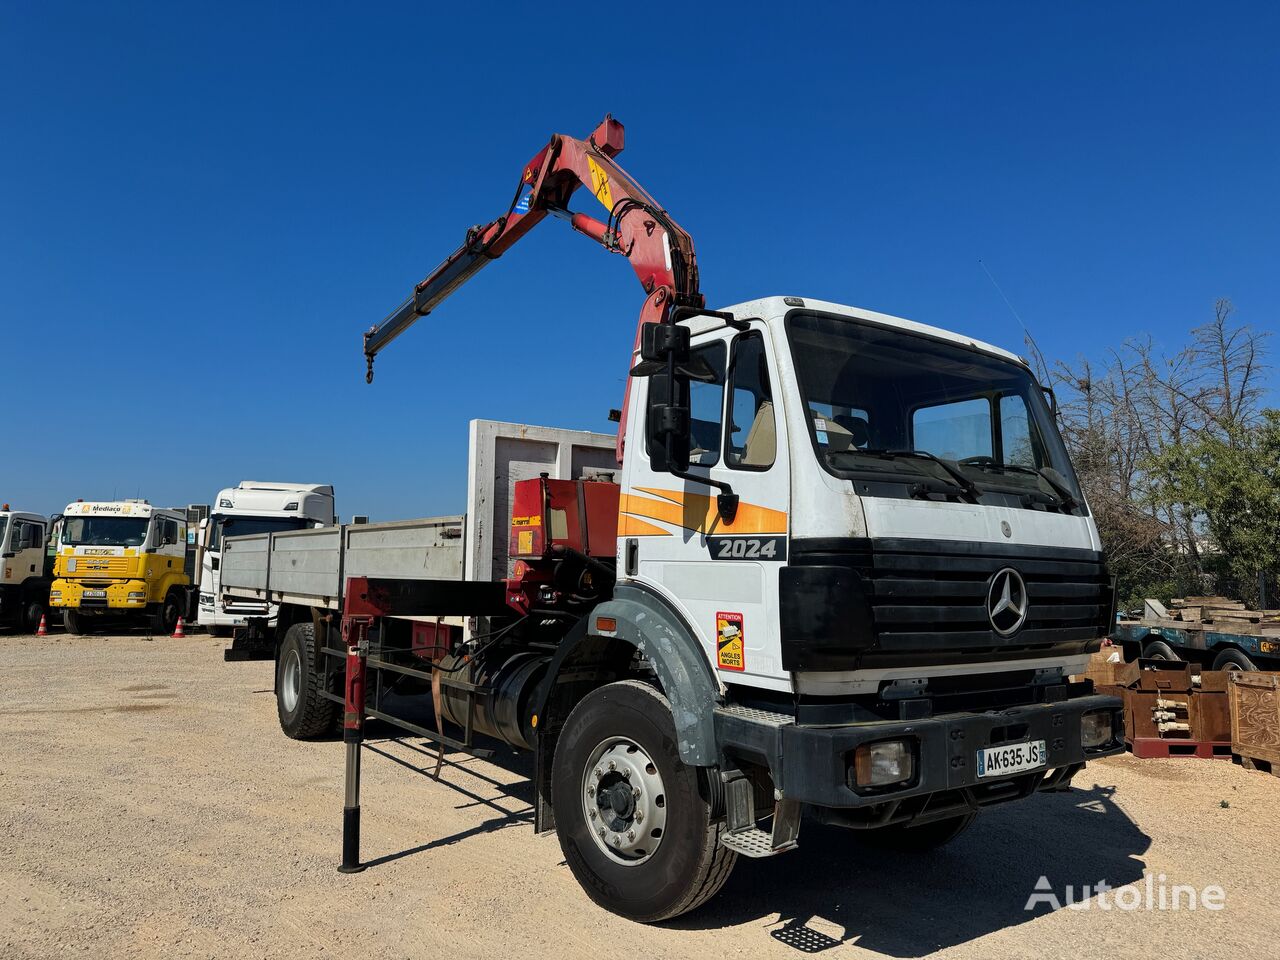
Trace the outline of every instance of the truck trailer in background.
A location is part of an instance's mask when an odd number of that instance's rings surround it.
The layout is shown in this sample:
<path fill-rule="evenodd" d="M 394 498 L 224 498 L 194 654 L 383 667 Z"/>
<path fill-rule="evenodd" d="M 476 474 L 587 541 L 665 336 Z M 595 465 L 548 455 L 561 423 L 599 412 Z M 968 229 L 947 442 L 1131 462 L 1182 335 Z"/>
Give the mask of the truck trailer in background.
<path fill-rule="evenodd" d="M 334 493 L 332 485 L 247 480 L 218 492 L 210 517 L 201 522 L 197 538 L 199 546 L 199 583 L 198 624 L 217 636 L 230 636 L 235 627 L 244 626 L 250 618 L 265 620 L 264 630 L 274 627 L 276 607 L 263 601 L 219 597 L 219 587 L 222 541 L 228 537 L 308 529 L 336 524 Z"/>
<path fill-rule="evenodd" d="M 52 523 L 50 519 L 38 514 L 11 510 L 9 503 L 0 507 L 0 628 L 34 633 L 47 611 L 53 570 L 53 557 L 49 549 L 49 540 Z"/>

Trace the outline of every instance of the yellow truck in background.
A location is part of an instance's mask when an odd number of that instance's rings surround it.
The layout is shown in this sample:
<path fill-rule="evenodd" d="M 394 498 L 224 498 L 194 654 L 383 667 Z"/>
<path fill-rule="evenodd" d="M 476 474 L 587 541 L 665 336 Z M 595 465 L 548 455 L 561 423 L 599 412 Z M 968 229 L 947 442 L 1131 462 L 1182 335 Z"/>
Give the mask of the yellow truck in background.
<path fill-rule="evenodd" d="M 153 507 L 147 500 L 133 499 L 120 501 L 96 502 L 78 501 L 67 506 L 60 529 L 49 601 L 52 608 L 61 608 L 67 632 L 79 635 L 110 619 L 148 625 L 154 633 L 172 634 L 179 617 L 190 618 L 195 596 L 188 557 L 187 516 L 185 510 Z"/>

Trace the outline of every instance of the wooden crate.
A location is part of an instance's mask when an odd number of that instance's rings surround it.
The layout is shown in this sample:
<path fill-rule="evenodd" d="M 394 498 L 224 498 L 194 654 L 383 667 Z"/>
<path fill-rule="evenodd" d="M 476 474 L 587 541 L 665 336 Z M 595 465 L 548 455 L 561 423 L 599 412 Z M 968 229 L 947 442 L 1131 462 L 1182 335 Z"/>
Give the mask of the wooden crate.
<path fill-rule="evenodd" d="M 1280 764 L 1280 672 L 1242 672 L 1232 674 L 1230 687 L 1232 743 L 1233 751 L 1243 757 L 1267 761 L 1272 764 Z"/>

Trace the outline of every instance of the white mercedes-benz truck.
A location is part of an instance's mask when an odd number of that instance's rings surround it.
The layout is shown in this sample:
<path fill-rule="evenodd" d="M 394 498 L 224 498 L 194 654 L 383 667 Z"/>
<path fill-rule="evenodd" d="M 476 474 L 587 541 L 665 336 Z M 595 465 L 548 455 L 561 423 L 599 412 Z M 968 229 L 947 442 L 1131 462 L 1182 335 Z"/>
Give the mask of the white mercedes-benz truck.
<path fill-rule="evenodd" d="M 1113 625 L 1115 590 L 1095 525 L 1058 431 L 1051 401 L 1026 362 L 1008 351 L 938 327 L 808 297 L 774 296 L 707 310 L 690 236 L 612 159 L 623 147 L 623 128 L 609 116 L 585 141 L 557 134 L 521 170 L 520 186 L 507 213 L 467 232 L 464 242 L 365 338 L 366 377 L 380 351 L 545 218 L 556 217 L 630 263 L 645 292 L 619 420 L 614 476 L 495 477 L 495 487 L 510 487 L 506 569 L 443 580 L 422 560 L 418 575 L 388 574 L 398 551 L 388 535 L 382 560 L 326 572 L 326 582 L 344 581 L 341 611 L 315 607 L 285 632 L 278 672 L 281 723 L 293 736 L 323 735 L 341 718 L 347 757 L 342 870 L 359 870 L 360 750 L 366 718 L 383 719 L 452 749 L 487 750 L 474 733 L 534 752 L 534 828 L 557 831 L 564 861 L 592 900 L 635 921 L 662 921 L 694 909 L 720 889 L 738 856 L 771 856 L 797 847 L 803 815 L 857 831 L 888 850 L 921 850 L 951 840 L 986 807 L 1061 788 L 1089 761 L 1122 751 L 1121 701 L 1074 680 Z M 527 390 L 574 391 L 579 372 L 556 372 L 531 358 Z M 589 336 L 607 309 L 567 300 L 560 320 Z M 474 617 L 478 628 L 463 636 L 422 630 L 423 618 Z M 605 211 L 605 221 L 569 205 L 578 186 Z M 508 348 L 524 352 L 538 339 L 523 325 L 510 331 Z M 475 501 L 466 524 L 491 524 L 491 502 Z M 541 343 L 554 355 L 559 325 Z M 485 349 L 501 332 L 484 326 Z"/>
<path fill-rule="evenodd" d="M 215 636 L 229 636 L 235 627 L 244 626 L 251 617 L 273 622 L 276 616 L 276 604 L 221 597 L 219 587 L 222 541 L 227 537 L 298 530 L 331 525 L 336 522 L 334 492 L 332 485 L 244 480 L 236 486 L 219 491 L 211 515 L 201 524 L 198 623 Z"/>

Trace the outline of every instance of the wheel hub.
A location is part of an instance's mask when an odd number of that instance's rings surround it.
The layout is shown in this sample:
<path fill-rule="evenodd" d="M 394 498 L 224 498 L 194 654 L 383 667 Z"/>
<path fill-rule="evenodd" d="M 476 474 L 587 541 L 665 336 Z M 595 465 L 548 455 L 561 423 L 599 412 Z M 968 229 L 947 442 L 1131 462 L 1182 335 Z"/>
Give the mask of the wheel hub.
<path fill-rule="evenodd" d="M 296 650 L 291 650 L 287 655 L 283 666 L 281 687 L 279 695 L 287 712 L 292 713 L 295 709 L 301 697 L 301 666 L 300 659 Z"/>
<path fill-rule="evenodd" d="M 639 745 L 625 738 L 612 738 L 599 744 L 592 752 L 584 773 L 582 800 L 588 828 L 596 845 L 614 861 L 628 865 L 640 864 L 653 855 L 662 840 L 666 818 L 666 800 L 664 783 L 654 762 Z"/>

